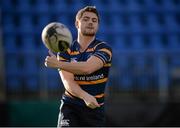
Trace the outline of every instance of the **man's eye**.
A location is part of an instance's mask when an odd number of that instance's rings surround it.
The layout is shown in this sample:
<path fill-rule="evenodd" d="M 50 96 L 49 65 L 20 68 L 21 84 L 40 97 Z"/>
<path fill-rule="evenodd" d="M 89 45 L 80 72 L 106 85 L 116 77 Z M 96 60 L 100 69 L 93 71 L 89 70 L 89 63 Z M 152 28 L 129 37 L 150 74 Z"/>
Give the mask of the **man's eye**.
<path fill-rule="evenodd" d="M 84 18 L 83 21 L 88 21 L 88 19 L 86 18 Z"/>
<path fill-rule="evenodd" d="M 97 18 L 92 18 L 92 22 L 97 22 Z"/>
<path fill-rule="evenodd" d="M 94 19 L 91 21 L 96 22 L 97 22 L 97 19 Z"/>

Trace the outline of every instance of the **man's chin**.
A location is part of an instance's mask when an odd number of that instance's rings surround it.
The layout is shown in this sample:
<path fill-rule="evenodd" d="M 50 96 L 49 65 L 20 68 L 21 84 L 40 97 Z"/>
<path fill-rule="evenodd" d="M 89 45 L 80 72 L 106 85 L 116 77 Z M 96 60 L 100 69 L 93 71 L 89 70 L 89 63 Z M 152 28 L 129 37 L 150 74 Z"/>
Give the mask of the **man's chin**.
<path fill-rule="evenodd" d="M 95 36 L 95 33 L 83 33 L 83 36 Z"/>

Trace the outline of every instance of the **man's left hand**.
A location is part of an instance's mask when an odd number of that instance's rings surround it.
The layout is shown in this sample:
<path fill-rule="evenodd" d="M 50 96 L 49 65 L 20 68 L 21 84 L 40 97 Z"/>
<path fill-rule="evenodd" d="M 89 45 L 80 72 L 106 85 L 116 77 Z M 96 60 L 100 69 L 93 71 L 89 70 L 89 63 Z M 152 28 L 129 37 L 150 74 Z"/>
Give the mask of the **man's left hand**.
<path fill-rule="evenodd" d="M 54 55 L 50 50 L 49 52 L 49 56 L 46 57 L 45 62 L 46 63 L 44 63 L 46 67 L 55 68 L 59 68 L 59 63 L 60 63 L 57 59 L 56 55 Z"/>

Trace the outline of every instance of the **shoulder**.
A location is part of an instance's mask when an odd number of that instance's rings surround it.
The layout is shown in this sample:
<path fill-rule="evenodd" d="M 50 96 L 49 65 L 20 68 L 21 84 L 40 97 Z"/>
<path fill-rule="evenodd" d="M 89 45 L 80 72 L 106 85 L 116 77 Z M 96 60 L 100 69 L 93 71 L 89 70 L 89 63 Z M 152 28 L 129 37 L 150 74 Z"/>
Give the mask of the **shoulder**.
<path fill-rule="evenodd" d="M 101 40 L 96 40 L 96 42 L 94 48 L 95 49 L 100 49 L 105 48 L 110 50 L 111 52 L 112 50 L 112 49 L 110 45 L 106 42 Z"/>

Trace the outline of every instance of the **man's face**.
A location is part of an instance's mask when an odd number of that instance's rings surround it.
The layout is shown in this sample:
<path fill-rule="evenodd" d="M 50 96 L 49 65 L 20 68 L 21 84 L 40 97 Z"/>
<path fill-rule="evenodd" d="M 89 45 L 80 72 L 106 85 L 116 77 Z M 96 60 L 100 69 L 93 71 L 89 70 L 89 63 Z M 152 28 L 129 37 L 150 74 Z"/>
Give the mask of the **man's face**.
<path fill-rule="evenodd" d="M 98 18 L 96 14 L 92 12 L 84 12 L 80 20 L 77 21 L 77 28 L 80 33 L 85 36 L 94 36 L 96 33 L 98 29 Z"/>

